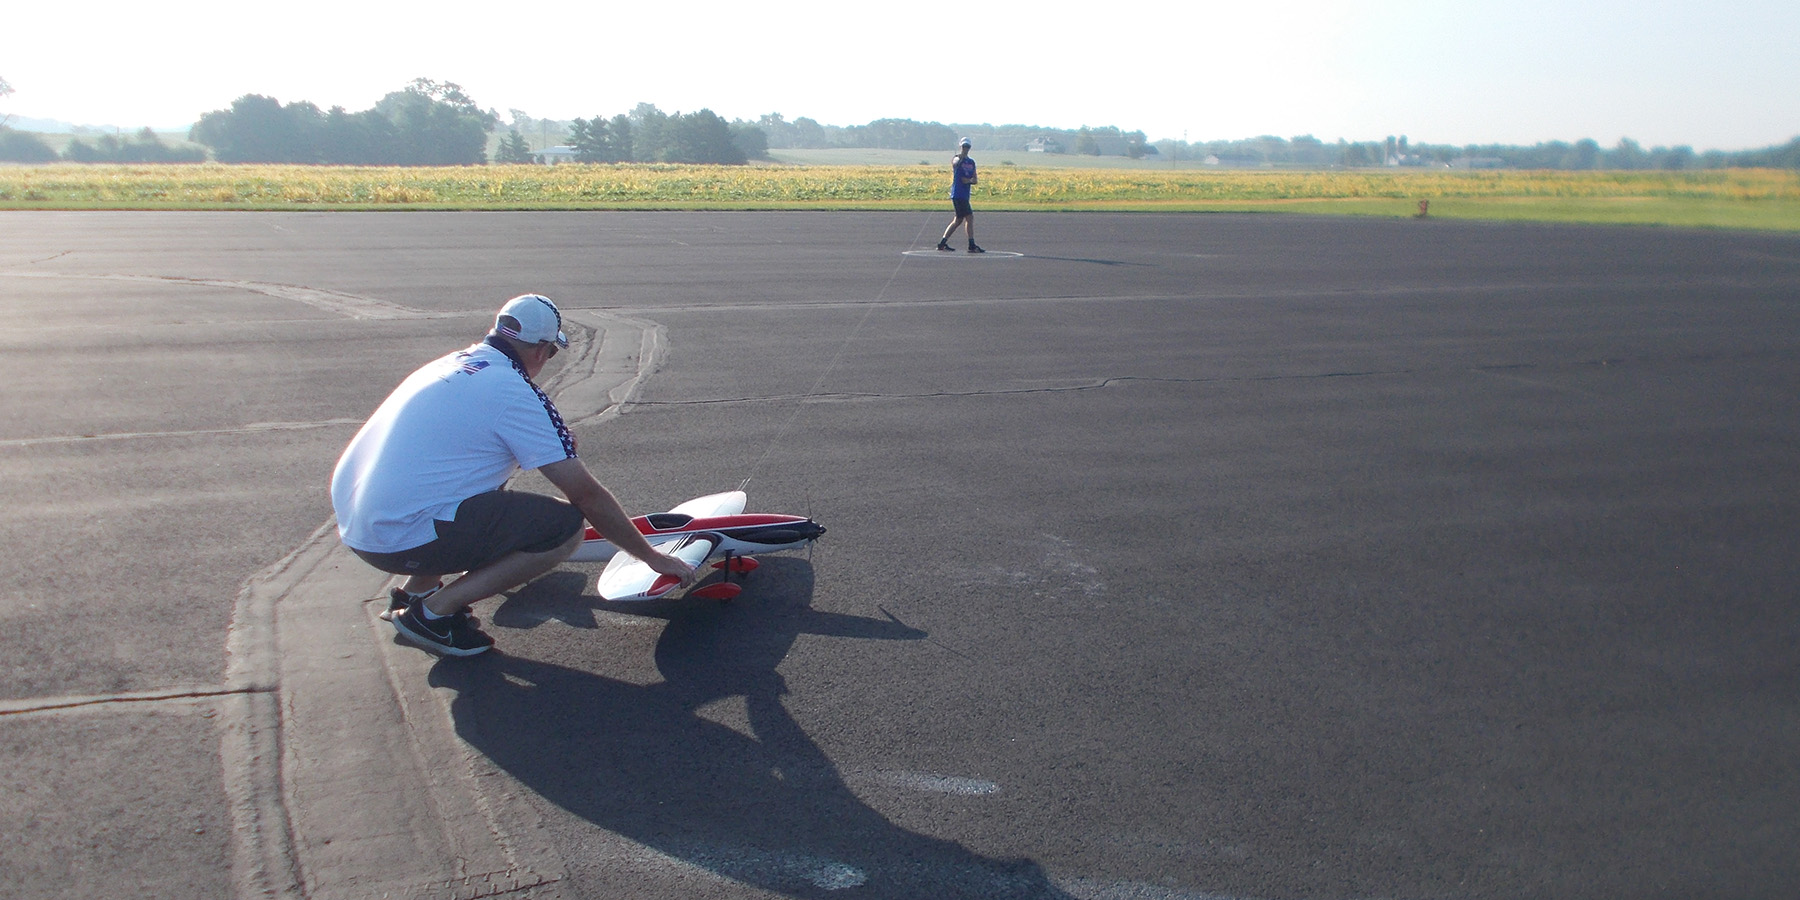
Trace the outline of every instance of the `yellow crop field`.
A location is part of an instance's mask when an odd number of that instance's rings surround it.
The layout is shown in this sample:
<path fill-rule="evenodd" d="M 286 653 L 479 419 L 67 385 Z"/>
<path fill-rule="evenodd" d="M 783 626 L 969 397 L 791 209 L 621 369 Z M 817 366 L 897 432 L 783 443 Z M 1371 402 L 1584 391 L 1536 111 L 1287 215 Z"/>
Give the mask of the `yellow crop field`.
<path fill-rule="evenodd" d="M 947 173 L 934 166 L 845 166 L 533 165 L 409 168 L 249 165 L 61 165 L 0 167 L 0 209 L 494 209 L 521 210 L 618 209 L 813 209 L 878 210 L 946 208 Z M 1674 172 L 1453 171 L 1445 170 L 1248 171 L 1187 169 L 1162 171 L 1004 166 L 984 167 L 975 197 L 976 210 L 1271 211 L 1390 216 L 1415 215 L 1422 199 L 1433 217 L 1609 222 L 1800 230 L 1800 171 L 1739 169 Z"/>

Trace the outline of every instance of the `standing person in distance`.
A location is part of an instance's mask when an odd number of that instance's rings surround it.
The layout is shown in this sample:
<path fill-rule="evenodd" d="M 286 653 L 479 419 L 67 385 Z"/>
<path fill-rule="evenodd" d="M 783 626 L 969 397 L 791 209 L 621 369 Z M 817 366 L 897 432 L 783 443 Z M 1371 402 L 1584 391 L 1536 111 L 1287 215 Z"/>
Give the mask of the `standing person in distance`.
<path fill-rule="evenodd" d="M 567 342 L 557 305 L 542 295 L 525 294 L 508 301 L 497 314 L 493 330 L 480 342 L 426 364 L 402 382 L 376 410 L 343 451 L 332 477 L 331 494 L 342 542 L 358 556 L 381 571 L 407 577 L 391 594 L 387 616 L 403 637 L 432 651 L 466 657 L 485 652 L 494 642 L 467 612 L 469 605 L 532 580 L 564 562 L 584 540 L 584 520 L 623 551 L 644 560 L 655 571 L 690 583 L 695 575 L 689 564 L 656 551 L 578 456 L 575 440 L 551 400 L 533 380 Z M 505 489 L 506 481 L 519 469 L 538 469 L 567 499 Z M 445 585 L 444 576 L 465 573 Z"/>
<path fill-rule="evenodd" d="M 973 215 L 970 205 L 971 187 L 977 183 L 976 163 L 969 155 L 972 142 L 966 137 L 961 140 L 959 154 L 952 160 L 953 182 L 950 195 L 955 213 L 955 218 L 946 229 L 936 247 L 938 251 L 955 252 L 948 244 L 949 239 L 959 226 L 966 226 L 966 234 L 968 241 L 968 253 L 981 253 L 986 252 L 975 243 Z"/>

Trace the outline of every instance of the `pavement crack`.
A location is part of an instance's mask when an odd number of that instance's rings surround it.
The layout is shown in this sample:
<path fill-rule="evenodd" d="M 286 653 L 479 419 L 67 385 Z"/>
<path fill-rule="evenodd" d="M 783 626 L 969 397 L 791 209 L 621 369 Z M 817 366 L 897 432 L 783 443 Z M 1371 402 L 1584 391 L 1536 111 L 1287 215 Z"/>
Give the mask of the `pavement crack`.
<path fill-rule="evenodd" d="M 113 694 L 0 700 L 0 716 L 40 714 L 71 710 L 102 708 L 118 705 L 172 703 L 238 695 L 274 692 L 274 685 L 252 684 L 237 687 L 221 686 L 193 686 Z"/>
<path fill-rule="evenodd" d="M 796 402 L 824 403 L 1044 394 L 1075 393 L 1108 389 L 1137 383 L 1190 385 L 1346 378 L 1378 377 L 1409 374 L 1413 369 L 1347 371 L 1253 376 L 1217 376 L 1182 378 L 1159 376 L 1115 376 L 1065 385 L 914 392 L 824 392 L 728 398 L 712 398 L 685 400 L 635 400 L 631 406 L 693 406 Z"/>
<path fill-rule="evenodd" d="M 78 279 L 184 285 L 247 291 L 299 303 L 352 319 L 402 319 L 435 318 L 437 314 L 385 300 L 332 290 L 277 283 L 242 280 L 130 274 L 44 272 L 40 271 L 3 271 L 0 275 L 25 278 Z"/>
<path fill-rule="evenodd" d="M 0 447 L 17 447 L 102 441 L 114 441 L 203 436 L 246 435 L 347 426 L 361 427 L 363 420 L 352 418 L 338 418 L 308 422 L 262 422 L 233 427 L 176 431 L 160 431 L 97 433 L 73 435 L 55 435 L 0 440 Z"/>

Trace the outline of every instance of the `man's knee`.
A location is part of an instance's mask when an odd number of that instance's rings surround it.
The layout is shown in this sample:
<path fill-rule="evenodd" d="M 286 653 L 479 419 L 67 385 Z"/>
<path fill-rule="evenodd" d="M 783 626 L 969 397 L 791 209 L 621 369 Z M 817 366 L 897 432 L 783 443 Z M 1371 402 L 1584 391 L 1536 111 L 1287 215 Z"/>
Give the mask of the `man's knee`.
<path fill-rule="evenodd" d="M 551 551 L 559 562 L 568 558 L 578 549 L 585 539 L 585 526 L 577 529 L 564 542 Z"/>
<path fill-rule="evenodd" d="M 566 504 L 559 504 L 562 508 L 557 510 L 556 521 L 551 525 L 555 530 L 552 537 L 520 548 L 522 552 L 541 556 L 559 563 L 571 556 L 584 541 L 586 533 L 586 522 L 579 512 Z"/>
<path fill-rule="evenodd" d="M 568 559 L 582 543 L 585 537 L 585 522 L 578 515 L 566 534 L 559 531 L 555 537 L 525 545 L 515 544 L 514 548 L 498 555 L 484 563 L 480 568 L 485 570 L 501 566 L 515 567 L 512 571 L 516 574 L 528 572 L 519 583 L 556 567 Z M 524 569 L 516 569 L 523 564 Z"/>

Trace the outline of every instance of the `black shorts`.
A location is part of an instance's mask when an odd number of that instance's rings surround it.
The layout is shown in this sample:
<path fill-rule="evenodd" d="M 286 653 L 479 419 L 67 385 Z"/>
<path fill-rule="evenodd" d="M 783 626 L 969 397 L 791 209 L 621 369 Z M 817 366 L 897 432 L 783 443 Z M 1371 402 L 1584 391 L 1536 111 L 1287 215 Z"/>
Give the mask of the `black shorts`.
<path fill-rule="evenodd" d="M 436 520 L 436 539 L 421 546 L 395 553 L 374 553 L 350 548 L 356 555 L 383 572 L 409 576 L 439 576 L 479 569 L 513 552 L 542 553 L 558 548 L 586 526 L 580 510 L 562 500 L 537 494 L 499 490 L 473 496 L 459 504 L 454 521 Z"/>
<path fill-rule="evenodd" d="M 965 197 L 957 198 L 953 197 L 952 202 L 955 213 L 958 218 L 972 218 L 972 210 L 970 206 L 969 198 Z"/>

